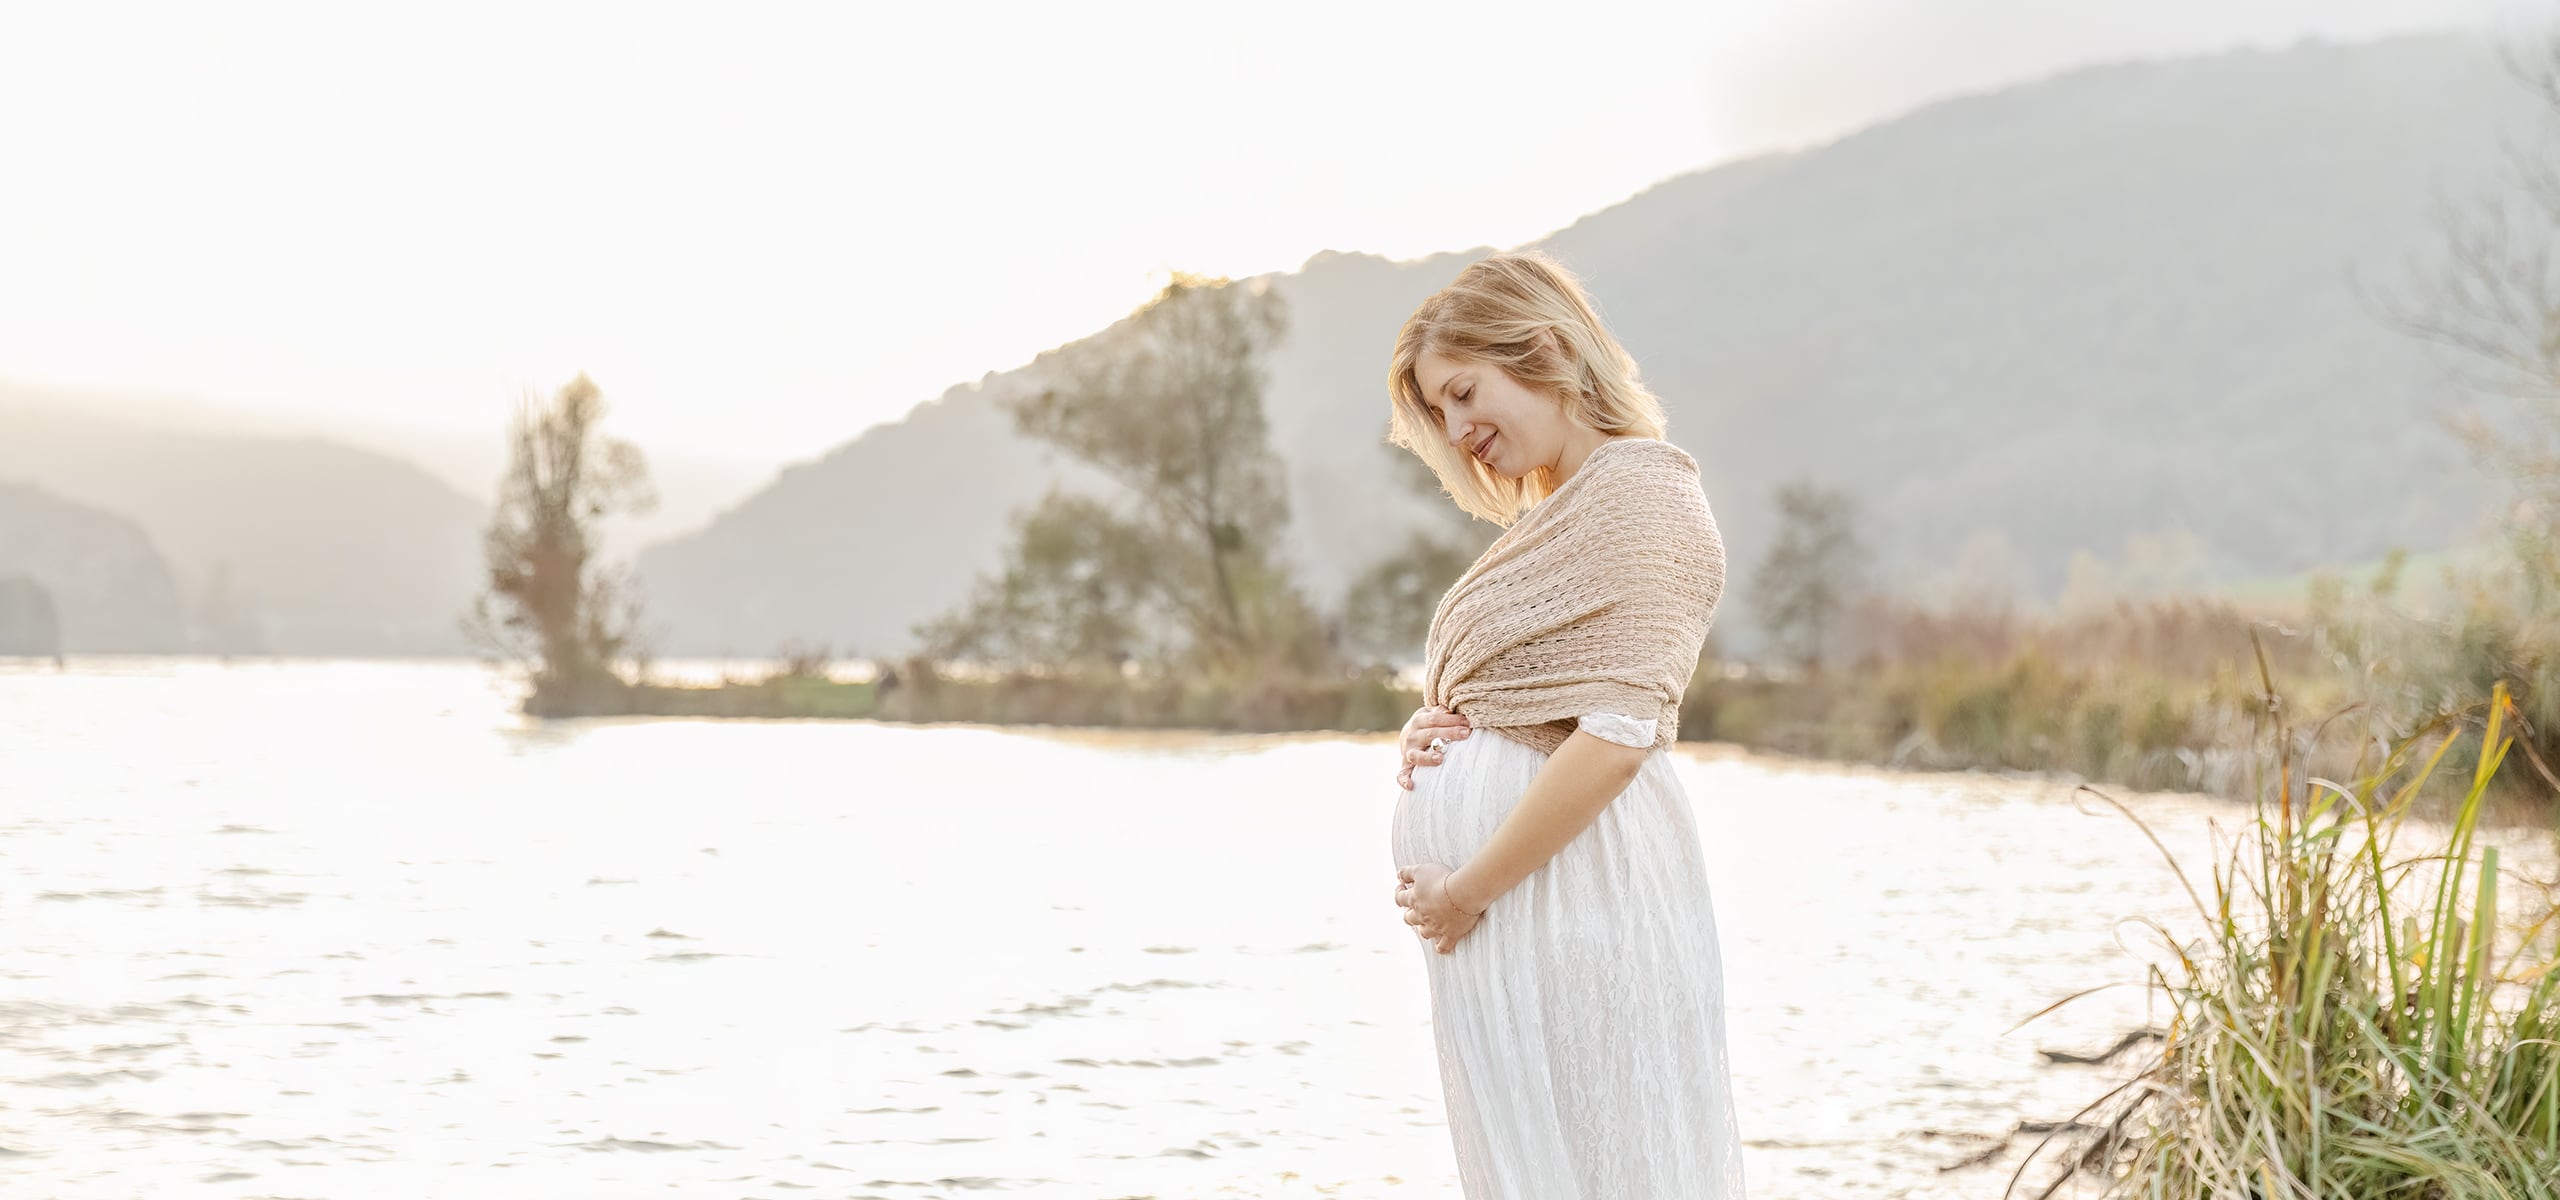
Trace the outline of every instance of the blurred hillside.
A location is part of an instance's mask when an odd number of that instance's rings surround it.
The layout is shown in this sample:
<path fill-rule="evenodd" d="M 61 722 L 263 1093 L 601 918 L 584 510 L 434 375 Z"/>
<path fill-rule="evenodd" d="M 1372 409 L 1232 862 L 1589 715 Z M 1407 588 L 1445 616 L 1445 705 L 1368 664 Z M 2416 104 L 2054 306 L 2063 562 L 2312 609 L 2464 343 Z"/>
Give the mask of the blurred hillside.
<path fill-rule="evenodd" d="M 0 482 L 0 581 L 31 582 L 43 592 L 58 623 L 57 645 L 62 653 L 86 653 L 104 650 L 173 653 L 189 649 L 189 634 L 175 576 L 146 534 L 132 521 L 103 510 L 71 502 L 31 485 Z"/>
<path fill-rule="evenodd" d="M 78 650 L 168 651 L 183 648 L 296 655 L 443 655 L 469 651 L 454 625 L 481 581 L 480 532 L 487 508 L 405 461 L 316 438 L 283 438 L 158 430 L 0 392 L 0 482 L 30 485 L 128 524 L 156 550 L 174 587 L 166 627 L 153 615 L 148 634 L 82 637 L 69 646 Z M 65 639 L 94 623 L 73 596 L 62 604 Z M 103 627 L 143 629 L 121 619 Z"/>
<path fill-rule="evenodd" d="M 1537 243 L 1580 271 L 1672 413 L 1672 438 L 1699 458 L 1731 551 L 1746 569 L 1759 553 L 1776 485 L 1801 476 L 1848 489 L 1880 520 L 1867 534 L 1888 580 L 1917 585 L 1987 542 L 2043 595 L 2060 590 L 2075 553 L 2113 556 L 2133 539 L 2169 537 L 2197 547 L 2194 583 L 2260 578 L 2456 541 L 2487 492 L 2461 451 L 2427 416 L 2447 398 L 2426 353 L 2357 301 L 2355 278 L 2393 288 L 2436 243 L 2430 200 L 2489 187 L 2501 134 L 2522 132 L 2533 111 L 2484 41 L 2447 35 L 2107 66 L 1934 105 L 1817 149 L 1725 165 L 1670 180 Z M 1008 514 L 1058 477 L 1108 491 L 1011 431 L 993 398 L 1036 379 L 1041 362 L 955 389 L 785 477 L 703 530 L 653 548 L 640 563 L 665 653 L 763 653 L 790 636 L 868 655 L 907 650 L 909 624 L 943 610 L 997 560 Z M 1455 512 L 1399 489 L 1385 446 L 1384 360 L 1399 322 L 1482 249 L 1408 262 L 1329 252 L 1274 280 L 1290 302 L 1293 332 L 1270 365 L 1272 437 L 1289 464 L 1295 516 L 1287 547 L 1323 600 L 1410 529 Z M 1734 594 L 1718 626 L 1747 640 L 1751 616 Z"/>

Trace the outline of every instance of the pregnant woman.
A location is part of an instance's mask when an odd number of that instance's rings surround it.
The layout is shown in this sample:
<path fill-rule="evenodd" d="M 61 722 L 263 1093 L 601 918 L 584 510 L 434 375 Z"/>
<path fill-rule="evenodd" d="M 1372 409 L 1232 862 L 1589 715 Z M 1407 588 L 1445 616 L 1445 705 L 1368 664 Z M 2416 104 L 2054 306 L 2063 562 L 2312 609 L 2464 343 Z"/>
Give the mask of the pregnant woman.
<path fill-rule="evenodd" d="M 1437 1050 L 1463 1194 L 1471 1200 L 1739 1200 L 1744 1194 L 1726 1047 L 1720 953 L 1698 830 L 1667 750 L 1722 587 L 1725 554 L 1692 457 L 1664 439 L 1665 415 L 1570 273 L 1546 256 L 1526 251 L 1481 259 L 1420 305 L 1398 335 L 1391 367 L 1391 440 L 1425 460 L 1462 509 L 1506 528 L 1440 599 L 1425 644 L 1424 706 L 1407 725 L 1392 836 L 1396 902 L 1424 944 Z"/>

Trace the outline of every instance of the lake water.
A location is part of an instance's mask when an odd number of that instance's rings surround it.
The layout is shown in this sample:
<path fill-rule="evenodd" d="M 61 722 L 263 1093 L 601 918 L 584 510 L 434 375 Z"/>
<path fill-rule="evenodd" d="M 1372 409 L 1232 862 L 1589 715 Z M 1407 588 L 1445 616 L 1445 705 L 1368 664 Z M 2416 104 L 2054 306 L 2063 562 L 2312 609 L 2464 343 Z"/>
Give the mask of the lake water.
<path fill-rule="evenodd" d="M 1394 743 L 1384 736 L 1239 737 L 792 721 L 524 720 L 487 670 L 462 662 L 282 662 L 102 658 L 0 668 L 0 1191 L 26 1196 L 406 1196 L 1263 1197 L 1458 1197 L 1432 1048 L 1421 945 L 1391 902 Z M 2121 1078 L 2121 1068 L 2046 1066 L 2037 1048 L 2096 1049 L 2163 1015 L 2122 987 L 2006 1033 L 2045 1004 L 2093 985 L 2138 980 L 2152 951 L 2130 916 L 2184 917 L 2185 894 L 2128 821 L 2051 783 L 1824 768 L 1683 745 L 1680 769 L 1702 827 L 1725 954 L 1733 1067 L 1753 1197 L 1998 1196 L 2017 1160 L 1942 1172 L 2022 1119 L 2062 1119 Z M 2196 797 L 2129 797 L 2203 878 L 2208 817 L 2232 827 L 2247 810 Z"/>

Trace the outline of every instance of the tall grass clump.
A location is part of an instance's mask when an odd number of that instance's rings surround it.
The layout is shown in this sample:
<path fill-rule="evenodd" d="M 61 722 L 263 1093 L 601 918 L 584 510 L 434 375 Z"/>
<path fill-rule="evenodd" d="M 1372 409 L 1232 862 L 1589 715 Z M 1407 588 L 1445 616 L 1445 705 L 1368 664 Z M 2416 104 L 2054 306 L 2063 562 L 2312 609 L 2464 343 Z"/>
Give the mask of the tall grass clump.
<path fill-rule="evenodd" d="M 2560 1200 L 2560 950 L 2552 888 L 2501 868 L 2499 847 L 2477 842 L 2482 800 L 2515 738 L 2516 706 L 2502 683 L 2486 699 L 2362 756 L 2348 781 L 2308 776 L 2299 766 L 2305 743 L 2290 726 L 2261 665 L 2265 733 L 2253 823 L 2216 856 L 2209 899 L 2170 857 L 2209 932 L 2188 943 L 2151 924 L 2176 951 L 2174 967 L 2154 967 L 2147 980 L 2171 1001 L 2175 1013 L 2157 1061 L 2077 1115 L 2056 1155 L 2064 1170 L 2037 1194 L 2051 1196 L 2076 1179 L 2102 1178 L 2104 1196 L 2309 1200 L 2376 1197 Z M 2450 805 L 2449 825 L 2409 819 L 2416 798 L 2441 789 Z M 2476 746 L 2469 772 L 2441 770 L 2456 745 Z M 2012 1176 L 2009 1192 L 2056 1141 L 2049 1137 Z M 2086 788 L 2123 812 L 2167 855 L 2157 836 L 2114 798 Z M 2310 731 L 2313 745 L 2350 708 Z"/>

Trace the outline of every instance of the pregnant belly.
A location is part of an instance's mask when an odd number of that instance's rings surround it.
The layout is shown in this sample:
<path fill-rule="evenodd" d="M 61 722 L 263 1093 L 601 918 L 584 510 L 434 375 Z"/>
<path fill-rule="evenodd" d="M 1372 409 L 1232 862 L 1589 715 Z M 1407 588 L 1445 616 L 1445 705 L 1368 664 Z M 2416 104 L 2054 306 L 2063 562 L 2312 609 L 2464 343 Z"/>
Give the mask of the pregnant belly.
<path fill-rule="evenodd" d="M 1438 862 L 1455 867 L 1482 846 L 1546 760 L 1538 751 L 1496 734 L 1479 731 L 1448 745 L 1441 764 L 1415 767 L 1413 790 L 1399 789 L 1391 826 L 1390 848 L 1397 866 L 1423 862 Z"/>

